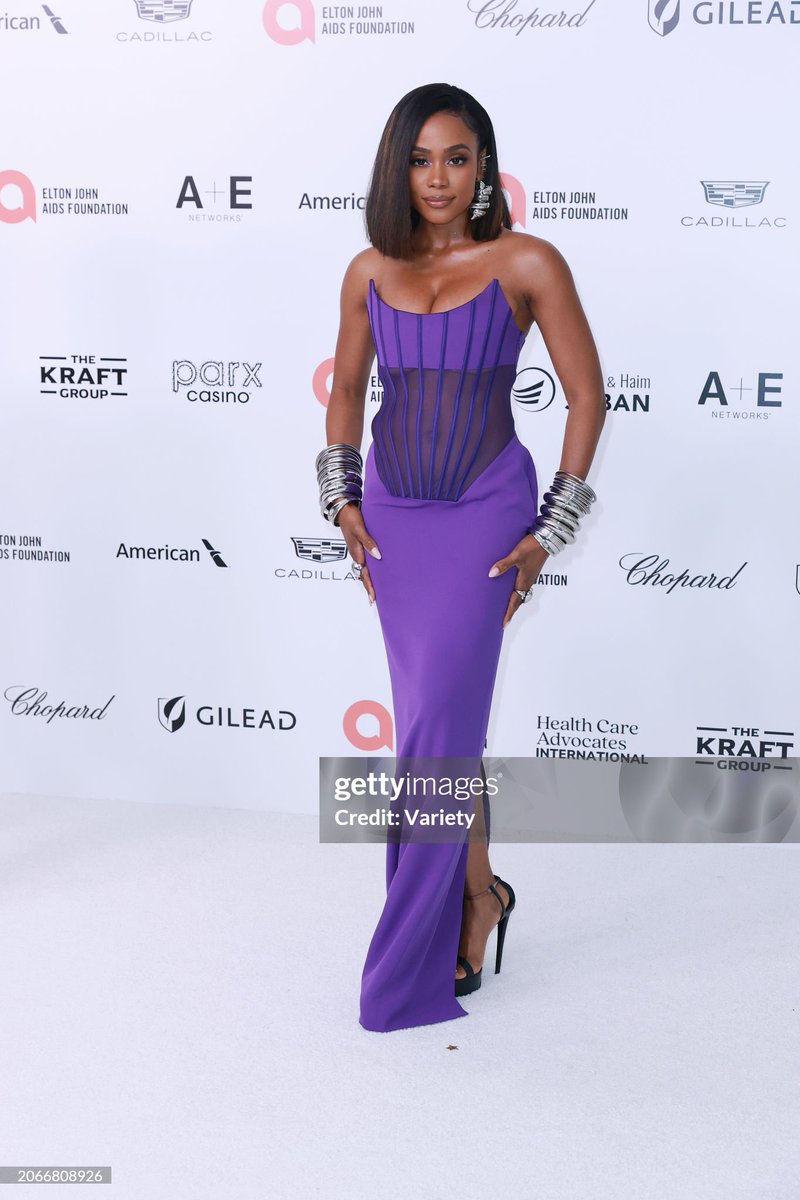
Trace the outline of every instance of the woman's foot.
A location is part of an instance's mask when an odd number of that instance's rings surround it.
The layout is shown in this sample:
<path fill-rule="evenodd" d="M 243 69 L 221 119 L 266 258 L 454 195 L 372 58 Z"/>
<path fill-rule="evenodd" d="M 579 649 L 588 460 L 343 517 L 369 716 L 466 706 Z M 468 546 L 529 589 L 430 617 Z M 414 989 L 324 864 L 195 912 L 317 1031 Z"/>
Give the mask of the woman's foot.
<path fill-rule="evenodd" d="M 458 955 L 467 959 L 475 973 L 482 968 L 488 939 L 491 932 L 497 925 L 502 917 L 502 912 L 497 898 L 487 887 L 486 891 L 471 897 L 465 895 L 464 900 Z M 504 905 L 508 904 L 510 898 L 505 886 L 493 878 L 492 881 Z M 455 970 L 455 979 L 465 978 L 466 973 L 459 963 Z"/>

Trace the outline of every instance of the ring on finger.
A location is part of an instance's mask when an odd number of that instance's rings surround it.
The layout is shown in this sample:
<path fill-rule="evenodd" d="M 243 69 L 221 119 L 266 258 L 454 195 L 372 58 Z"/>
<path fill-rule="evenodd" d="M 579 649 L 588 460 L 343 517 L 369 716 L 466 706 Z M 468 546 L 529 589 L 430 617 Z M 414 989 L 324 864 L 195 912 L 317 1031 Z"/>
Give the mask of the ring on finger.
<path fill-rule="evenodd" d="M 352 568 L 355 573 L 360 576 L 364 564 L 358 563 L 354 561 L 352 565 Z"/>
<path fill-rule="evenodd" d="M 514 590 L 520 598 L 522 603 L 525 603 L 530 600 L 533 592 L 533 586 L 526 591 L 521 589 L 515 588 Z"/>

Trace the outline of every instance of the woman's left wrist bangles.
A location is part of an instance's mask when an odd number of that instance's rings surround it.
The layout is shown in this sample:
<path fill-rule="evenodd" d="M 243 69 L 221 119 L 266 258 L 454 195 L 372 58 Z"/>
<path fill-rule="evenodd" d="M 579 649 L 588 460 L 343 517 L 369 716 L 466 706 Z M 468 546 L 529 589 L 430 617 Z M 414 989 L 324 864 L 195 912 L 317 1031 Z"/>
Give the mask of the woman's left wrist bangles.
<path fill-rule="evenodd" d="M 315 460 L 320 499 L 320 509 L 324 518 L 339 526 L 338 514 L 346 504 L 353 503 L 360 507 L 363 491 L 363 460 L 358 448 L 348 443 L 334 443 L 323 448 Z"/>
<path fill-rule="evenodd" d="M 597 498 L 592 488 L 580 477 L 569 472 L 557 470 L 550 491 L 544 493 L 544 502 L 531 527 L 527 530 L 550 555 L 558 554 L 569 544 L 574 542 L 580 518 L 588 514 L 592 504 Z"/>

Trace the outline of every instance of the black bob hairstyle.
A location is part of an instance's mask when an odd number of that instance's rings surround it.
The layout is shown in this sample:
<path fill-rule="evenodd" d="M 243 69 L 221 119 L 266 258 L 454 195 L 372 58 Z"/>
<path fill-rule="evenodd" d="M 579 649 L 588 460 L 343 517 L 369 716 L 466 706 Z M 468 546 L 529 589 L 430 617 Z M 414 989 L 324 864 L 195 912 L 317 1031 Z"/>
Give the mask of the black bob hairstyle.
<path fill-rule="evenodd" d="M 446 83 L 435 83 L 418 87 L 401 98 L 390 115 L 380 141 L 369 185 L 365 211 L 365 222 L 370 243 L 383 255 L 394 258 L 409 258 L 412 252 L 412 234 L 421 219 L 410 203 L 408 176 L 411 153 L 423 124 L 438 111 L 459 116 L 477 137 L 479 153 L 482 149 L 489 155 L 482 177 L 485 183 L 492 186 L 489 210 L 468 224 L 474 240 L 492 240 L 498 237 L 502 228 L 512 228 L 509 211 L 500 183 L 494 130 L 488 114 L 472 95 L 460 88 Z"/>

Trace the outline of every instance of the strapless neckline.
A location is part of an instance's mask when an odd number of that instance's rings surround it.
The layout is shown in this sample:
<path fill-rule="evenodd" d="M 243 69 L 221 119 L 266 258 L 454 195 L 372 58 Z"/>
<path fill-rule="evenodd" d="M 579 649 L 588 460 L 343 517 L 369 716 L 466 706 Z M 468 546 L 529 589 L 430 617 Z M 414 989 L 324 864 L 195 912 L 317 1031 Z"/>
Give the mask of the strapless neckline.
<path fill-rule="evenodd" d="M 439 310 L 435 312 L 421 313 L 400 309 L 390 304 L 383 299 L 378 292 L 373 278 L 369 278 L 369 287 L 380 304 L 398 314 L 419 317 L 441 317 L 468 308 L 482 298 L 490 289 L 495 288 L 499 294 L 502 302 L 508 311 L 511 320 L 519 335 L 523 340 L 527 336 L 517 325 L 513 317 L 513 312 L 502 289 L 498 278 L 494 276 L 481 291 L 467 301 L 445 310 Z"/>

